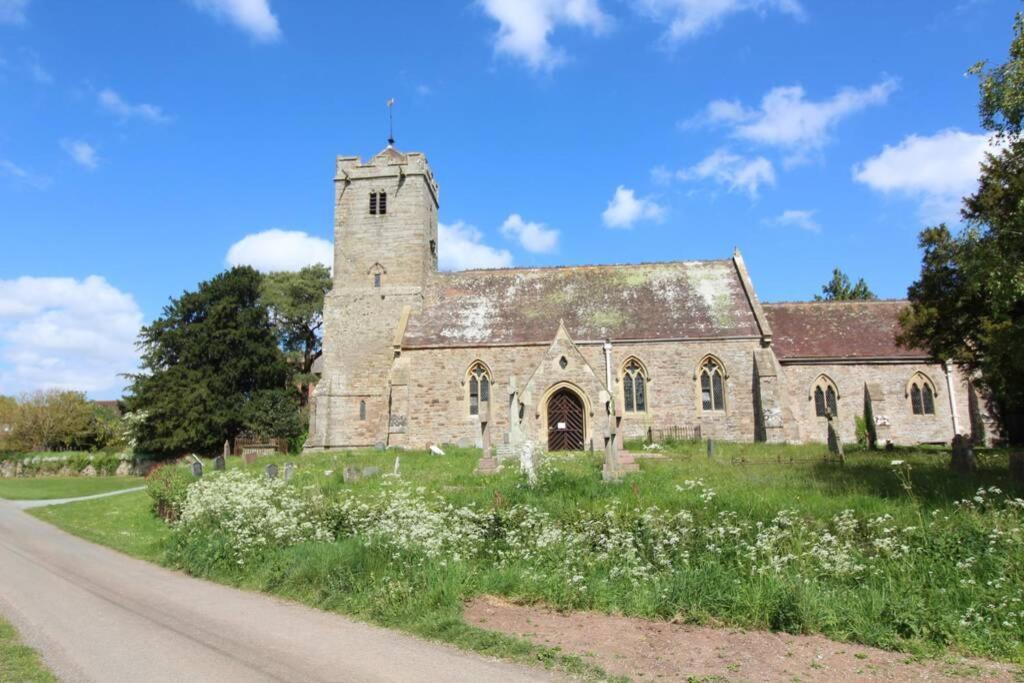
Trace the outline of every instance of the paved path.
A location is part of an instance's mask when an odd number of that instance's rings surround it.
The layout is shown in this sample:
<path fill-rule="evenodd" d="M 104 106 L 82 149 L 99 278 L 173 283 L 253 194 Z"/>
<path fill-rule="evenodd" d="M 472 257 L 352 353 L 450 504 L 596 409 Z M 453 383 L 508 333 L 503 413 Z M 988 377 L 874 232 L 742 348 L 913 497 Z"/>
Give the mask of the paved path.
<path fill-rule="evenodd" d="M 101 498 L 144 490 L 146 486 L 140 486 L 125 489 L 121 489 L 104 493 L 70 498 L 47 499 L 25 500 L 18 500 L 10 501 L 16 507 L 22 509 L 27 509 L 52 505 L 56 505 Z"/>
<path fill-rule="evenodd" d="M 78 539 L 30 516 L 5 501 L 0 501 L 0 612 L 15 624 L 27 644 L 39 650 L 56 676 L 66 681 L 247 681 L 519 681 L 552 679 L 544 672 L 487 659 L 260 594 L 250 593 L 187 577 Z"/>

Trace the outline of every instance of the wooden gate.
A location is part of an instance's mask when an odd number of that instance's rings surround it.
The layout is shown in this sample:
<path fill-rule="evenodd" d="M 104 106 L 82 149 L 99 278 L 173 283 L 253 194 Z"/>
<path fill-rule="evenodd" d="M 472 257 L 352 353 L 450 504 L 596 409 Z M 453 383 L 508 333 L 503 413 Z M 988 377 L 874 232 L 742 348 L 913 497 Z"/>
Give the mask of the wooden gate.
<path fill-rule="evenodd" d="M 581 399 L 576 393 L 569 389 L 563 388 L 554 393 L 548 400 L 547 409 L 548 431 L 548 451 L 584 450 L 584 407 Z"/>

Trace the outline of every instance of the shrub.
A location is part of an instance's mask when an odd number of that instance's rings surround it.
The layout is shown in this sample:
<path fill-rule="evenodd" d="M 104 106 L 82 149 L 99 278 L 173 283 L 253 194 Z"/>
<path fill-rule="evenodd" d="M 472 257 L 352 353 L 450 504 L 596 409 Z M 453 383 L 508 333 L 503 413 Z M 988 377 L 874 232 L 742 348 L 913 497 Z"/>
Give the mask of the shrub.
<path fill-rule="evenodd" d="M 195 480 L 188 469 L 172 464 L 158 466 L 146 478 L 147 491 L 153 502 L 153 512 L 167 521 L 174 521 L 178 519 L 187 495 L 189 486 Z"/>

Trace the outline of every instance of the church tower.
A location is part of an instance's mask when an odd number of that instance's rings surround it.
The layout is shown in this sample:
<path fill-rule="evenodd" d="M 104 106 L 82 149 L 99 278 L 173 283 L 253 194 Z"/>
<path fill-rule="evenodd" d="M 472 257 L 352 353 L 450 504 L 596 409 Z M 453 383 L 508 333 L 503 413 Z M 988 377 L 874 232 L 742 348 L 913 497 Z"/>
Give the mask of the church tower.
<path fill-rule="evenodd" d="M 325 300 L 323 370 L 314 394 L 306 450 L 370 446 L 387 442 L 390 409 L 389 376 L 409 315 L 420 310 L 427 281 L 437 270 L 437 238 L 438 186 L 423 153 L 402 153 L 390 145 L 365 163 L 358 157 L 338 157 L 336 162 L 333 288 Z"/>

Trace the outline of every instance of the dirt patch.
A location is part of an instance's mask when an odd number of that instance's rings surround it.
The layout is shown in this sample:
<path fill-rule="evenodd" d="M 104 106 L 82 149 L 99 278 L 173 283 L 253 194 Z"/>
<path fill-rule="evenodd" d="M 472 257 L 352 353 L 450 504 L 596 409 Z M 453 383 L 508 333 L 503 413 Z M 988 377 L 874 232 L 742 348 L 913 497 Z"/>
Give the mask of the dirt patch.
<path fill-rule="evenodd" d="M 701 627 L 585 612 L 562 613 L 545 608 L 516 605 L 496 597 L 484 596 L 466 605 L 465 620 L 474 626 L 526 638 L 535 644 L 561 648 L 566 654 L 575 654 L 611 673 L 637 680 L 822 681 L 961 681 L 965 679 L 1013 682 L 1015 667 L 983 660 L 954 658 L 944 661 L 912 662 L 907 655 L 863 646 L 834 642 L 820 636 L 795 636 L 790 634 Z"/>

